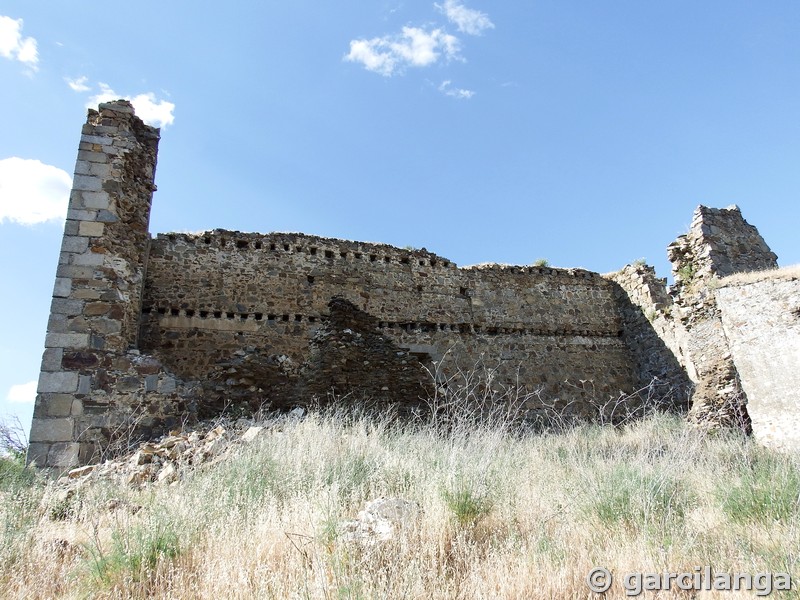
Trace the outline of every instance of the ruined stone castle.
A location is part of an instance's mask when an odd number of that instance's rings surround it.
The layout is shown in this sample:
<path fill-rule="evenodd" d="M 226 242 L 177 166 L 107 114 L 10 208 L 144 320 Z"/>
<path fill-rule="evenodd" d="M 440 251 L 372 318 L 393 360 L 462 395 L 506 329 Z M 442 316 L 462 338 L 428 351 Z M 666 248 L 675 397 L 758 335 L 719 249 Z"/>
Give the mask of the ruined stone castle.
<path fill-rule="evenodd" d="M 127 101 L 115 101 L 90 111 L 82 132 L 46 336 L 28 458 L 41 466 L 64 468 L 100 460 L 119 436 L 149 437 L 220 412 L 286 408 L 336 398 L 410 412 L 443 389 L 474 376 L 486 397 L 519 402 L 522 416 L 532 421 L 554 414 L 570 418 L 608 418 L 647 403 L 687 412 L 696 421 L 741 427 L 777 444 L 796 444 L 800 395 L 800 286 L 797 277 L 776 269 L 776 257 L 736 207 L 725 209 L 697 208 L 690 231 L 669 247 L 676 284 L 670 289 L 647 265 L 630 265 L 612 275 L 543 266 L 486 265 L 462 268 L 432 252 L 290 233 L 257 234 L 218 230 L 197 234 L 171 233 L 151 237 L 148 228 L 160 131 L 141 123 Z M 739 282 L 728 275 L 762 270 L 765 275 Z"/>

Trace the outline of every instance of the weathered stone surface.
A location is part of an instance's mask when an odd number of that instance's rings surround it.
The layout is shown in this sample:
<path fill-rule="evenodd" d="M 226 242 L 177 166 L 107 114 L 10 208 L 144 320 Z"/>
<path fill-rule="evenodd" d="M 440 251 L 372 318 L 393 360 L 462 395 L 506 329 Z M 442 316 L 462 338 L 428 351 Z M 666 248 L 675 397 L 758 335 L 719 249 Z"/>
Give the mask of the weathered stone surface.
<path fill-rule="evenodd" d="M 78 395 L 86 395 L 91 393 L 91 376 L 87 375 L 79 375 L 79 382 L 77 392 Z"/>
<path fill-rule="evenodd" d="M 68 393 L 77 391 L 78 381 L 78 374 L 71 372 L 42 372 L 40 376 L 37 391 L 39 393 Z"/>
<path fill-rule="evenodd" d="M 443 378 L 481 363 L 495 369 L 497 386 L 521 386 L 531 391 L 541 389 L 546 399 L 563 398 L 564 405 L 586 414 L 597 413 L 593 402 L 602 403 L 635 387 L 628 349 L 620 338 L 621 321 L 613 284 L 599 275 L 581 270 L 491 265 L 463 269 L 425 250 L 410 251 L 384 246 L 294 234 L 250 234 L 216 231 L 198 235 L 174 234 L 159 236 L 152 244 L 145 283 L 143 324 L 139 339 L 140 349 L 157 356 L 183 380 L 208 381 L 213 388 L 207 396 L 211 411 L 223 403 L 228 393 L 277 406 L 298 401 L 300 370 L 311 357 L 313 338 L 329 317 L 331 299 L 339 296 L 370 317 L 368 337 L 384 340 L 406 354 L 390 360 L 408 371 L 416 363 L 431 368 L 434 360 L 445 359 L 440 367 Z M 339 366 L 322 350 L 317 355 L 339 373 L 337 386 L 325 385 L 325 375 L 317 376 L 314 392 L 324 400 L 333 388 L 350 389 L 363 373 L 375 374 L 375 384 L 359 387 L 397 398 L 403 393 L 392 390 L 399 377 L 378 385 L 377 374 L 389 356 L 346 360 Z M 562 385 L 566 379 L 593 381 L 592 397 L 584 390 Z M 363 344 L 364 331 L 361 337 L 344 335 L 328 345 L 336 353 L 340 342 Z M 415 402 L 420 394 L 417 390 L 407 400 Z"/>
<path fill-rule="evenodd" d="M 146 406 L 149 416 L 142 420 L 141 433 L 154 434 L 154 423 L 166 424 L 186 409 L 189 399 L 161 403 L 157 394 L 152 394 L 148 404 L 139 399 L 141 376 L 134 369 L 117 371 L 107 369 L 117 356 L 124 354 L 136 340 L 140 310 L 141 288 L 149 239 L 147 227 L 152 196 L 158 133 L 135 117 L 130 103 L 122 101 L 105 105 L 102 116 L 96 111 L 90 111 L 82 133 L 57 277 L 46 341 L 47 350 L 71 350 L 59 358 L 52 351 L 42 360 L 46 368 L 40 377 L 40 389 L 47 393 L 71 393 L 73 402 L 53 401 L 56 415 L 72 414 L 81 420 L 69 437 L 57 439 L 77 444 L 79 448 L 48 448 L 48 459 L 62 464 L 76 459 L 85 460 L 98 455 L 116 424 L 127 420 L 133 407 Z M 33 422 L 42 421 L 52 429 L 47 407 L 37 404 Z M 99 406 L 105 413 L 105 419 L 98 419 Z M 73 439 L 74 432 L 81 432 L 81 440 Z"/>
<path fill-rule="evenodd" d="M 70 394 L 53 394 L 47 399 L 46 408 L 47 417 L 69 417 L 72 413 L 73 396 Z"/>
<path fill-rule="evenodd" d="M 41 370 L 44 371 L 56 371 L 60 370 L 62 366 L 63 348 L 46 348 L 43 355 Z"/>
<path fill-rule="evenodd" d="M 30 434 L 30 442 L 73 442 L 73 423 L 71 419 L 65 418 L 40 418 L 33 421 Z"/>
<path fill-rule="evenodd" d="M 689 233 L 680 237 L 668 247 L 668 256 L 673 265 L 673 274 L 678 285 L 690 285 L 693 280 L 706 280 L 712 276 L 724 277 L 735 273 L 777 268 L 777 257 L 769 248 L 756 229 L 744 220 L 738 207 L 734 205 L 724 209 L 717 209 L 701 206 L 696 209 Z"/>
<path fill-rule="evenodd" d="M 633 272 L 637 270 L 630 266 L 615 276 L 633 304 L 646 313 L 653 332 L 696 386 L 691 398 L 690 420 L 704 427 L 736 427 L 763 439 L 781 439 L 783 444 L 792 445 L 800 418 L 799 404 L 792 395 L 796 387 L 792 381 L 784 387 L 778 382 L 787 380 L 779 374 L 798 372 L 800 347 L 785 299 L 793 293 L 780 292 L 774 284 L 779 281 L 787 284 L 786 277 L 768 274 L 776 265 L 776 258 L 756 230 L 743 219 L 737 207 L 714 209 L 701 206 L 696 210 L 690 231 L 669 246 L 668 254 L 673 263 L 675 282 L 670 295 L 648 275 L 643 277 Z M 757 278 L 761 284 L 726 283 L 718 277 L 743 272 L 767 272 Z M 629 344 L 641 363 L 644 347 L 636 348 L 637 340 Z M 649 330 L 640 326 L 626 326 L 626 337 L 633 330 Z M 771 390 L 782 388 L 775 396 Z M 752 410 L 759 415 L 754 420 Z"/>
<path fill-rule="evenodd" d="M 51 444 L 31 441 L 29 444 L 27 452 L 27 462 L 30 464 L 34 464 L 39 467 L 43 467 L 47 466 L 47 459 Z"/>
<path fill-rule="evenodd" d="M 58 468 L 65 468 L 74 467 L 79 464 L 80 443 L 56 443 L 51 445 L 47 460 L 47 466 Z"/>
<path fill-rule="evenodd" d="M 744 220 L 738 208 L 714 209 L 701 206 L 696 209 L 690 230 L 668 247 L 668 255 L 673 264 L 675 283 L 672 293 L 680 320 L 678 327 L 682 353 L 690 367 L 688 371 L 695 378 L 697 389 L 692 399 L 691 419 L 706 426 L 740 427 L 750 432 L 750 420 L 746 406 L 747 402 L 723 327 L 722 316 L 714 291 L 718 277 L 736 273 L 771 268 L 777 265 L 776 258 L 754 227 Z"/>
<path fill-rule="evenodd" d="M 618 300 L 624 324 L 623 337 L 636 365 L 642 400 L 656 406 L 684 411 L 688 409 L 694 385 L 689 372 L 691 368 L 683 353 L 681 332 L 675 318 L 673 301 L 667 292 L 666 280 L 657 278 L 652 267 L 642 264 L 628 266 L 608 276 L 619 285 Z"/>
<path fill-rule="evenodd" d="M 721 313 L 722 322 L 733 360 L 747 399 L 747 412 L 752 422 L 753 433 L 758 440 L 775 447 L 800 450 L 800 278 L 795 276 L 784 279 L 779 271 L 752 282 L 723 284 L 715 293 Z"/>
<path fill-rule="evenodd" d="M 78 255 L 74 256 L 72 260 L 72 264 L 76 265 L 85 266 L 93 266 L 93 267 L 102 265 L 104 262 L 104 255 L 88 252 Z"/>
<path fill-rule="evenodd" d="M 242 435 L 242 441 L 247 442 L 251 442 L 255 440 L 264 431 L 264 427 L 252 426 Z"/>
<path fill-rule="evenodd" d="M 109 223 L 114 223 L 119 220 L 117 216 L 108 210 L 100 210 L 96 218 L 98 222 Z"/>
<path fill-rule="evenodd" d="M 104 224 L 102 223 L 87 221 L 82 221 L 79 225 L 79 235 L 89 237 L 98 237 L 103 235 L 104 231 Z"/>
<path fill-rule="evenodd" d="M 89 239 L 87 237 L 73 236 L 65 236 L 63 239 L 61 250 L 68 252 L 80 253 L 85 252 L 88 248 Z M 83 211 L 75 211 L 79 213 Z M 78 218 L 74 216 L 70 218 Z"/>
<path fill-rule="evenodd" d="M 68 262 L 72 257 L 73 253 L 68 253 L 66 257 L 62 260 L 57 268 L 57 276 L 62 277 L 70 277 L 74 279 L 79 279 L 90 280 L 94 278 L 95 269 L 91 267 L 68 264 Z"/>
<path fill-rule="evenodd" d="M 75 174 L 73 178 L 73 190 L 90 191 L 100 191 L 102 183 L 101 179 L 88 175 Z"/>
<path fill-rule="evenodd" d="M 176 392 L 177 386 L 175 379 L 169 377 L 159 381 L 158 388 L 159 393 L 166 394 L 170 394 Z"/>
<path fill-rule="evenodd" d="M 55 283 L 53 294 L 54 297 L 63 297 L 65 298 L 70 296 L 72 285 L 72 280 L 68 278 L 61 278 L 57 277 Z"/>
<path fill-rule="evenodd" d="M 45 341 L 45 346 L 50 348 L 54 347 L 71 348 L 81 348 L 86 347 L 89 339 L 88 334 L 82 333 L 47 333 Z"/>
<path fill-rule="evenodd" d="M 108 162 L 108 157 L 105 153 L 98 151 L 94 151 L 80 150 L 78 153 L 78 161 L 94 162 L 103 163 Z"/>
<path fill-rule="evenodd" d="M 111 201 L 109 195 L 106 191 L 99 191 L 92 191 L 82 192 L 82 205 L 87 208 L 108 211 L 111 205 Z M 102 235 L 102 230 L 101 233 L 96 235 Z M 83 235 L 91 235 L 89 234 L 80 234 Z"/>

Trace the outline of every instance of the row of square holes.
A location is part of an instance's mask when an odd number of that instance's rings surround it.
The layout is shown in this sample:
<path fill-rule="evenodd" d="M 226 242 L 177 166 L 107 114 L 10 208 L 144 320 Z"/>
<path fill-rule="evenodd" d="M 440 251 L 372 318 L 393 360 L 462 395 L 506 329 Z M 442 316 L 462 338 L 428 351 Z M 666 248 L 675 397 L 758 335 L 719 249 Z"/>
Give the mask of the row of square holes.
<path fill-rule="evenodd" d="M 485 332 L 480 325 L 472 325 L 467 323 L 457 324 L 410 323 L 379 322 L 379 329 L 392 329 L 396 327 L 406 332 L 420 331 L 424 333 L 428 332 L 445 331 L 480 334 Z M 587 330 L 576 331 L 556 330 L 549 331 L 540 329 L 526 328 L 513 328 L 493 326 L 486 328 L 485 333 L 489 335 L 521 333 L 519 334 L 546 335 L 557 335 L 561 334 L 578 335 L 597 337 L 618 337 L 622 335 L 622 331 L 614 332 L 591 332 Z"/>
<path fill-rule="evenodd" d="M 532 273 L 535 271 L 540 274 L 553 274 L 554 269 L 550 268 L 536 267 L 519 267 L 521 273 L 527 272 Z M 595 278 L 596 274 L 589 272 L 582 271 L 570 273 L 574 276 L 579 276 L 580 278 L 591 279 Z M 245 240 L 236 240 L 236 247 L 239 249 L 245 249 L 249 247 L 249 241 Z M 332 250 L 324 250 L 325 258 L 332 259 L 336 255 Z M 368 254 L 370 262 L 378 262 L 378 255 L 370 253 Z M 410 264 L 410 257 L 400 257 L 400 264 Z M 318 248 L 314 247 L 309 247 L 309 254 L 317 256 Z M 262 241 L 255 241 L 254 244 L 255 249 L 259 250 L 263 248 Z M 275 243 L 270 243 L 270 251 L 277 251 L 279 245 Z M 363 252 L 353 252 L 355 259 L 361 259 L 363 256 Z M 282 246 L 285 251 L 291 251 L 291 245 L 283 242 Z M 346 251 L 339 251 L 340 258 L 347 258 L 349 253 Z M 220 238 L 220 246 L 223 247 L 227 244 L 227 238 Z M 211 245 L 211 237 L 204 237 L 203 240 L 206 245 Z M 392 258 L 386 254 L 383 258 L 386 263 L 392 262 Z M 295 246 L 295 252 L 304 252 L 303 246 Z M 434 267 L 439 263 L 434 259 L 430 259 L 430 266 Z M 420 266 L 426 266 L 426 262 L 423 258 L 418 260 Z M 443 261 L 441 266 L 450 267 L 449 261 Z M 175 240 L 175 235 L 168 236 L 172 242 Z M 514 272 L 518 272 L 515 267 Z"/>
<path fill-rule="evenodd" d="M 155 310 L 160 315 L 164 315 L 193 317 L 197 315 L 201 318 L 212 318 L 219 319 L 224 318 L 232 320 L 238 317 L 241 321 L 247 321 L 251 316 L 257 321 L 262 321 L 266 315 L 266 321 L 279 321 L 288 322 L 292 320 L 295 322 L 301 322 L 306 318 L 308 322 L 312 323 L 316 322 L 318 318 L 314 316 L 305 317 L 299 314 L 292 315 L 288 314 L 279 315 L 273 314 L 265 314 L 260 312 L 250 313 L 238 313 L 229 311 L 225 311 L 213 310 L 215 311 L 187 309 L 183 311 L 175 308 L 168 309 L 160 307 Z M 146 307 L 141 310 L 145 314 L 150 314 L 154 311 L 151 307 Z"/>
<path fill-rule="evenodd" d="M 407 323 L 379 322 L 379 329 L 392 329 L 396 327 L 406 332 L 419 331 L 424 332 L 447 331 L 456 331 L 462 333 L 482 333 L 482 326 L 474 326 L 466 323 L 458 324 L 443 324 L 408 322 Z M 187 309 L 183 313 L 188 317 L 194 317 L 196 313 L 202 318 L 212 317 L 218 319 L 225 318 L 232 320 L 238 316 L 241 321 L 245 321 L 250 317 L 250 313 L 239 313 L 224 311 L 211 311 Z M 485 330 L 488 335 L 519 333 L 528 333 L 540 335 L 553 335 L 559 332 L 520 328 L 489 327 Z M 618 337 L 622 332 L 600 332 L 578 331 L 570 332 L 562 331 L 574 335 L 578 335 L 606 337 Z M 292 315 L 287 314 L 279 315 L 267 314 L 267 322 L 277 321 L 290 322 Z M 263 321 L 264 313 L 252 313 L 255 321 Z M 168 310 L 171 316 L 180 316 L 181 310 L 173 308 Z M 293 322 L 300 322 L 304 320 L 304 315 L 294 314 Z M 168 311 L 164 307 L 156 309 L 158 314 L 165 315 Z M 316 316 L 308 316 L 307 321 L 312 324 L 318 320 Z M 151 313 L 152 309 L 146 308 L 142 310 L 146 315 Z"/>
<path fill-rule="evenodd" d="M 519 272 L 523 272 L 533 273 L 534 271 L 540 274 L 553 274 L 555 269 L 539 267 L 521 267 Z M 589 272 L 582 271 L 570 273 L 574 276 L 579 276 L 580 278 L 591 279 L 595 278 L 596 274 Z M 239 249 L 245 249 L 249 247 L 249 241 L 245 240 L 236 240 L 236 247 Z M 325 258 L 332 259 L 336 254 L 330 250 L 324 250 L 324 254 Z M 370 262 L 378 262 L 378 255 L 370 253 L 368 254 Z M 400 257 L 400 264 L 410 264 L 410 257 Z M 319 249 L 315 247 L 309 247 L 309 254 L 313 255 L 317 255 Z M 254 244 L 255 249 L 259 250 L 263 248 L 262 241 L 255 241 Z M 285 243 L 281 245 L 285 251 L 291 251 L 291 244 Z M 277 243 L 270 243 L 270 251 L 277 251 L 278 247 Z M 353 252 L 355 259 L 361 259 L 363 256 L 363 252 Z M 392 263 L 392 258 L 386 254 L 383 258 L 385 263 Z M 220 246 L 223 247 L 227 244 L 227 238 L 220 238 Z M 346 251 L 340 251 L 339 256 L 346 259 L 349 253 Z M 204 237 L 203 241 L 207 245 L 211 244 L 211 237 Z M 426 266 L 427 262 L 423 259 L 418 259 L 419 266 Z M 295 252 L 304 252 L 303 246 L 295 246 Z M 434 267 L 439 263 L 434 259 L 430 259 L 430 266 Z M 450 261 L 442 261 L 442 266 L 449 267 Z M 175 240 L 175 236 L 170 236 L 171 241 Z M 518 272 L 515 267 L 514 272 Z"/>
<path fill-rule="evenodd" d="M 246 240 L 235 240 L 236 248 L 241 249 L 245 249 L 249 247 L 250 242 Z M 324 250 L 324 258 L 333 259 L 336 253 L 331 250 Z M 369 262 L 378 262 L 378 254 L 368 253 Z M 313 246 L 308 248 L 309 255 L 317 255 L 319 248 Z M 410 257 L 400 257 L 400 264 L 410 264 Z M 255 249 L 259 250 L 263 248 L 262 241 L 255 241 L 254 244 Z M 270 243 L 269 249 L 272 251 L 278 251 L 278 244 L 274 243 Z M 363 258 L 364 253 L 360 252 L 353 252 L 354 258 L 359 259 Z M 291 251 L 291 245 L 283 242 L 282 247 L 284 251 Z M 386 255 L 382 258 L 386 264 L 392 262 L 391 256 Z M 341 258 L 347 258 L 349 253 L 345 250 L 338 253 Z M 211 245 L 211 237 L 203 237 L 204 244 Z M 223 247 L 227 244 L 227 238 L 220 238 L 220 246 Z M 425 266 L 428 264 L 424 259 L 418 259 L 419 266 Z M 429 265 L 434 268 L 438 263 L 435 259 L 431 259 Z M 296 245 L 293 249 L 297 252 L 303 252 L 304 248 Z M 449 267 L 450 265 L 449 261 L 442 261 L 442 266 Z"/>

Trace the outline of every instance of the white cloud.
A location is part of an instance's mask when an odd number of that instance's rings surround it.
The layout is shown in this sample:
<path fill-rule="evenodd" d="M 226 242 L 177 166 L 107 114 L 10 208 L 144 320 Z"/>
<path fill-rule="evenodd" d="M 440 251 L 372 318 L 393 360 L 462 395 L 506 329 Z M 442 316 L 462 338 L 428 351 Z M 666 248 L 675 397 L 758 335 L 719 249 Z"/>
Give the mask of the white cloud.
<path fill-rule="evenodd" d="M 76 92 L 84 92 L 89 90 L 90 88 L 86 83 L 88 79 L 85 75 L 74 79 L 65 78 L 65 80 L 71 89 Z"/>
<path fill-rule="evenodd" d="M 444 5 L 434 4 L 447 18 L 450 21 L 456 25 L 459 31 L 472 35 L 481 35 L 485 29 L 491 29 L 495 27 L 488 15 L 477 10 L 467 8 L 457 0 L 445 0 Z"/>
<path fill-rule="evenodd" d="M 459 99 L 470 99 L 475 95 L 475 91 L 457 88 L 451 88 L 451 80 L 445 80 L 438 88 L 439 91 L 445 95 Z"/>
<path fill-rule="evenodd" d="M 403 27 L 401 34 L 389 35 L 369 40 L 351 40 L 349 54 L 345 56 L 345 60 L 361 63 L 368 70 L 387 76 L 400 72 L 407 66 L 422 67 L 432 65 L 443 57 L 447 60 L 459 59 L 460 44 L 458 39 L 440 29 L 427 30 L 414 27 Z"/>
<path fill-rule="evenodd" d="M 37 41 L 32 37 L 22 38 L 22 32 L 23 20 L 0 15 L 0 56 L 21 62 L 34 71 L 37 69 L 38 59 Z"/>
<path fill-rule="evenodd" d="M 129 99 L 134 107 L 136 115 L 149 125 L 160 127 L 165 127 L 174 123 L 174 114 L 175 104 L 164 100 L 156 100 L 155 94 L 151 92 L 144 93 L 132 96 L 118 94 L 105 83 L 99 83 L 100 92 L 88 99 L 86 108 L 97 108 L 98 104 L 119 99 Z"/>
<path fill-rule="evenodd" d="M 15 403 L 32 403 L 35 401 L 37 390 L 37 381 L 30 381 L 29 383 L 13 385 L 9 388 L 6 399 L 10 402 Z"/>
<path fill-rule="evenodd" d="M 71 177 L 64 171 L 56 167 L 34 160 L 11 157 L 0 161 L 0 224 L 7 220 L 14 223 L 29 225 L 54 220 L 63 220 L 66 216 L 68 201 L 72 183 Z"/>

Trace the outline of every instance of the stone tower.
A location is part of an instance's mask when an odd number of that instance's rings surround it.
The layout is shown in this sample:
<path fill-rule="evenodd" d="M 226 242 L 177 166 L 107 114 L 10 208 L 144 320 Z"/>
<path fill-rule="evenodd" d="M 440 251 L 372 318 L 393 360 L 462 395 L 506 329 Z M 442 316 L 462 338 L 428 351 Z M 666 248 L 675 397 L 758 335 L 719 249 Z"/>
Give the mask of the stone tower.
<path fill-rule="evenodd" d="M 100 105 L 98 111 L 90 109 L 82 132 L 58 265 L 30 436 L 28 460 L 42 466 L 62 468 L 88 462 L 97 447 L 82 441 L 83 434 L 102 421 L 92 417 L 91 393 L 102 385 L 103 371 L 136 344 L 143 283 L 149 245 L 148 227 L 160 130 L 146 125 L 136 116 L 130 102 L 120 100 Z"/>

